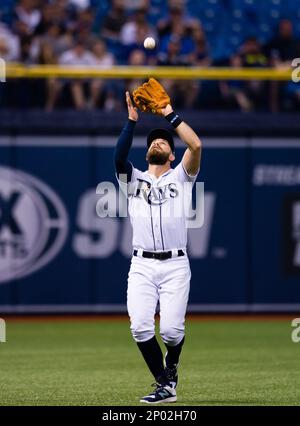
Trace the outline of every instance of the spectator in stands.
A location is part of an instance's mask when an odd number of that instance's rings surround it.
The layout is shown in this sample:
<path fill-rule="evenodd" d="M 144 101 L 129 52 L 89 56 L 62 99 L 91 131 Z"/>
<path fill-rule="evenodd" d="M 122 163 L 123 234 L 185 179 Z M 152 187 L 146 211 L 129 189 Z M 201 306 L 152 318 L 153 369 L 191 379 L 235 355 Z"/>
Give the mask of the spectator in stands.
<path fill-rule="evenodd" d="M 87 49 L 83 42 L 79 39 L 75 43 L 74 47 L 71 49 L 67 51 L 62 54 L 59 60 L 59 63 L 63 65 L 74 66 L 85 66 L 94 65 L 94 57 L 91 52 Z"/>
<path fill-rule="evenodd" d="M 0 58 L 3 60 L 8 61 L 9 59 L 10 52 L 9 51 L 9 46 L 7 40 L 5 38 L 1 38 L 0 36 Z"/>
<path fill-rule="evenodd" d="M 32 47 L 32 37 L 29 35 L 25 36 L 23 36 L 20 41 L 20 62 L 26 65 L 30 65 L 35 63 L 35 57 Z"/>
<path fill-rule="evenodd" d="M 141 49 L 134 49 L 129 56 L 128 65 L 133 66 L 145 66 L 147 63 L 147 58 L 143 50 Z M 137 79 L 131 79 L 126 81 L 126 90 L 127 90 L 131 93 L 139 86 L 145 82 L 147 80 L 143 79 L 135 78 Z"/>
<path fill-rule="evenodd" d="M 239 53 L 241 56 L 244 66 L 249 67 L 266 67 L 268 63 L 266 55 L 263 52 L 262 47 L 258 41 L 256 37 L 248 37 L 245 41 L 241 47 Z"/>
<path fill-rule="evenodd" d="M 154 64 L 177 66 L 208 66 L 212 63 L 200 21 L 188 15 L 188 7 L 190 3 L 185 0 L 168 0 L 168 14 L 159 21 L 154 29 L 147 20 L 154 16 L 150 9 L 154 3 L 149 0 L 110 0 L 111 7 L 103 22 L 102 28 L 97 30 L 109 44 L 107 49 L 101 42 L 97 43 L 97 39 L 93 33 L 95 22 L 95 11 L 101 9 L 95 0 L 16 0 L 13 17 L 6 21 L 11 23 L 12 31 L 0 23 L 0 52 L 5 59 L 12 62 L 18 60 L 26 64 L 54 62 L 57 56 L 59 63 L 71 65 L 84 65 L 109 66 L 117 61 L 121 64 Z M 231 66 L 235 68 L 240 66 L 261 67 L 269 66 L 278 67 L 286 66 L 292 58 L 300 56 L 296 49 L 297 41 L 294 37 L 292 21 L 283 18 L 279 24 L 277 33 L 263 49 L 254 37 L 247 39 L 239 51 L 230 60 Z M 279 110 L 279 99 L 283 99 L 288 94 L 297 104 L 298 94 L 297 87 L 283 83 L 255 81 L 243 82 L 232 81 L 220 86 L 223 97 L 227 102 L 236 104 L 244 111 L 261 107 L 269 97 L 266 94 L 266 87 L 271 87 L 271 111 Z M 70 83 L 72 95 L 76 108 L 80 109 L 89 106 L 104 105 L 107 110 L 119 108 L 118 90 L 118 81 L 104 83 L 100 80 L 75 80 Z M 200 91 L 200 83 L 183 80 L 176 82 L 165 83 L 172 96 L 173 86 L 179 94 L 177 105 L 189 107 L 193 105 L 195 98 Z M 150 52 L 144 50 L 142 43 L 147 36 L 151 36 L 159 40 L 157 50 Z M 58 82 L 46 83 L 55 85 L 53 99 L 46 98 L 46 109 L 53 109 L 59 92 Z M 159 16 L 159 10 L 163 2 L 155 1 L 155 16 Z M 81 46 L 72 47 L 75 39 L 81 39 Z M 90 101 L 86 100 L 85 91 L 90 93 Z M 230 7 L 229 2 L 223 0 L 224 7 Z M 23 87 L 32 82 L 22 80 Z M 192 95 L 187 98 L 186 93 Z M 114 55 L 109 55 L 110 50 Z"/>
<path fill-rule="evenodd" d="M 36 57 L 38 57 L 40 49 L 40 45 L 46 43 L 53 45 L 54 52 L 58 57 L 64 52 L 72 48 L 74 41 L 73 33 L 75 32 L 74 13 L 69 9 L 67 9 L 67 3 L 61 2 L 55 0 L 51 3 L 45 4 L 42 8 L 42 13 L 41 20 L 35 31 L 33 43 L 34 47 L 33 47 Z"/>
<path fill-rule="evenodd" d="M 199 21 L 199 24 L 194 26 L 191 32 L 195 46 L 194 50 L 193 50 L 192 54 L 194 58 L 191 64 L 200 67 L 207 67 L 211 65 L 212 61 L 210 56 L 205 34 Z M 198 98 L 200 99 L 200 96 L 205 89 L 209 87 L 209 83 L 206 81 L 196 80 L 192 82 L 194 87 L 193 90 L 195 94 L 194 98 L 190 102 L 191 107 Z"/>
<path fill-rule="evenodd" d="M 293 32 L 293 23 L 289 20 L 285 19 L 280 21 L 276 35 L 266 44 L 265 49 L 266 54 L 269 60 L 269 64 L 273 67 L 280 68 L 287 66 L 289 67 L 293 58 L 298 57 L 297 41 L 294 37 Z M 285 109 L 285 104 L 297 104 L 297 87 L 292 83 L 281 82 L 275 81 L 270 81 L 270 108 L 272 112 L 277 112 L 281 107 Z M 286 96 L 290 97 L 289 101 Z"/>
<path fill-rule="evenodd" d="M 201 25 L 197 26 L 195 26 L 192 31 L 192 34 L 195 46 L 194 52 L 195 58 L 195 65 L 199 66 L 200 67 L 206 67 L 210 66 L 212 61 L 210 57 L 206 39 L 204 31 L 202 29 Z"/>
<path fill-rule="evenodd" d="M 52 4 L 46 3 L 41 9 L 41 16 L 40 20 L 38 24 L 35 28 L 34 34 L 36 35 L 40 35 L 45 33 L 50 25 L 52 25 L 54 21 L 54 4 Z"/>
<path fill-rule="evenodd" d="M 248 112 L 252 110 L 253 106 L 250 100 L 246 94 L 246 86 L 244 81 L 240 80 L 229 80 L 227 81 L 220 81 L 219 85 L 222 97 L 225 102 L 226 106 L 230 108 L 232 107 L 234 108 L 238 107 L 241 111 Z M 242 68 L 243 64 L 242 60 L 240 56 L 236 54 L 231 57 L 229 65 L 233 68 L 237 69 Z"/>
<path fill-rule="evenodd" d="M 131 50 L 138 48 L 143 46 L 143 42 L 146 37 L 151 37 L 156 38 L 156 33 L 155 29 L 151 27 L 147 21 L 147 8 L 140 8 L 135 11 L 131 19 L 126 23 L 122 27 L 120 36 L 122 44 L 131 48 Z"/>
<path fill-rule="evenodd" d="M 185 53 L 181 37 L 178 35 L 172 35 L 163 41 L 162 47 L 158 55 L 158 65 L 167 66 L 186 66 L 191 64 L 190 58 Z"/>
<path fill-rule="evenodd" d="M 130 12 L 134 10 L 145 8 L 148 9 L 151 7 L 151 1 L 153 0 L 124 0 L 125 9 Z"/>
<path fill-rule="evenodd" d="M 35 38 L 34 44 L 37 45 L 37 50 L 39 50 L 39 44 L 46 43 L 51 44 L 54 50 L 55 54 L 59 56 L 66 51 L 72 48 L 74 41 L 71 33 L 67 32 L 65 28 L 57 23 L 53 22 L 47 27 L 46 32 L 42 35 Z"/>
<path fill-rule="evenodd" d="M 170 14 L 169 17 L 158 22 L 157 28 L 160 35 L 160 45 L 158 57 L 158 63 L 161 65 L 187 65 L 196 65 L 197 61 L 196 60 L 196 45 L 200 46 L 199 40 L 202 36 L 202 42 L 205 38 L 200 22 L 194 19 L 190 19 L 185 13 L 183 1 L 169 1 Z"/>
<path fill-rule="evenodd" d="M 93 27 L 94 17 L 92 9 L 84 9 L 79 12 L 77 16 L 77 20 L 75 25 L 74 28 L 74 33 L 76 37 L 80 37 L 81 41 L 85 43 L 88 46 L 92 46 L 96 40 L 96 38 L 92 31 Z"/>
<path fill-rule="evenodd" d="M 179 21 L 177 24 L 172 26 L 170 33 L 163 36 L 160 42 L 158 57 L 158 61 L 159 65 L 171 66 L 172 65 L 178 66 L 183 65 L 194 65 L 196 57 L 196 45 L 194 40 L 191 34 L 187 32 L 186 28 Z"/>
<path fill-rule="evenodd" d="M 78 32 L 76 27 L 78 19 L 78 14 L 75 8 L 70 5 L 67 0 L 54 0 L 49 3 L 45 4 L 41 9 L 41 19 L 39 24 L 36 28 L 34 34 L 39 37 L 44 35 L 49 32 L 50 27 L 55 27 L 60 28 L 60 32 L 66 34 L 70 38 L 74 35 L 78 36 Z"/>
<path fill-rule="evenodd" d="M 270 60 L 277 60 L 275 64 L 272 65 L 277 65 L 280 63 L 290 61 L 297 56 L 297 41 L 294 37 L 293 32 L 293 23 L 289 20 L 285 19 L 280 21 L 279 25 L 278 32 L 270 41 L 265 47 L 265 51 Z"/>
<path fill-rule="evenodd" d="M 184 32 L 184 28 L 179 26 L 173 29 L 176 33 L 171 34 L 171 36 L 165 36 L 165 37 L 162 43 L 162 49 L 158 55 L 158 65 L 167 66 L 191 66 L 196 64 L 195 45 L 192 40 L 187 40 L 187 38 L 183 36 Z M 197 82 L 190 80 L 165 80 L 163 83 L 171 98 L 174 99 L 174 104 L 178 107 L 192 108 L 198 95 L 199 86 Z"/>
<path fill-rule="evenodd" d="M 112 67 L 115 63 L 115 59 L 112 53 L 108 52 L 106 44 L 103 40 L 99 39 L 93 44 L 92 51 L 94 55 L 94 65 L 98 67 L 104 68 L 108 68 Z"/>
<path fill-rule="evenodd" d="M 97 107 L 99 102 L 100 97 L 106 92 L 108 98 L 110 95 L 110 101 L 104 102 L 104 106 L 105 105 L 109 104 L 109 108 L 112 108 L 114 98 L 113 93 L 111 95 L 110 89 L 111 83 L 100 78 L 91 80 L 91 97 L 89 103 L 89 107 L 93 109 Z M 93 46 L 92 51 L 94 55 L 94 66 L 101 68 L 109 68 L 113 66 L 115 62 L 114 56 L 109 52 L 107 50 L 105 42 L 102 40 L 97 40 Z M 114 103 L 117 103 L 116 99 Z"/>
<path fill-rule="evenodd" d="M 25 27 L 27 34 L 32 34 L 35 30 L 39 23 L 41 18 L 41 14 L 37 6 L 37 0 L 19 0 L 19 1 L 15 9 L 15 22 L 17 29 L 19 26 L 22 34 Z"/>
<path fill-rule="evenodd" d="M 62 83 L 56 78 L 53 77 L 46 79 L 45 83 L 46 95 L 46 100 L 45 107 L 46 111 L 52 111 L 55 106 L 60 92 L 62 87 Z M 55 53 L 53 46 L 49 43 L 43 42 L 40 47 L 40 50 L 38 59 L 38 63 L 45 65 L 57 65 L 58 61 L 58 57 Z"/>
<path fill-rule="evenodd" d="M 124 4 L 124 0 L 112 0 L 112 4 L 111 9 L 108 13 L 104 20 L 101 31 L 101 36 L 110 41 L 116 42 L 120 40 L 120 31 L 126 22 L 126 16 Z"/>
<path fill-rule="evenodd" d="M 256 68 L 265 67 L 269 64 L 266 56 L 263 51 L 261 46 L 256 37 L 249 37 L 244 43 L 239 50 L 239 54 L 241 57 L 243 67 L 254 67 Z M 267 107 L 266 102 L 268 100 L 267 89 L 267 85 L 265 81 L 257 80 L 250 80 L 245 83 L 245 90 L 246 96 L 255 109 L 265 108 Z"/>
<path fill-rule="evenodd" d="M 34 34 L 39 36 L 44 34 L 47 32 L 48 28 L 54 24 L 58 25 L 62 24 L 62 22 L 57 20 L 57 7 L 55 3 L 47 3 L 42 7 L 41 12 L 41 18 L 39 24 L 36 26 Z"/>
<path fill-rule="evenodd" d="M 78 14 L 76 8 L 75 8 L 70 4 L 68 0 L 53 0 L 53 11 L 54 15 L 53 18 L 53 22 L 54 22 L 64 27 L 68 31 L 74 33 L 74 35 L 78 35 L 75 33 L 76 29 L 76 25 Z"/>
<path fill-rule="evenodd" d="M 83 10 L 88 9 L 90 5 L 90 0 L 68 0 L 69 3 L 76 7 L 76 9 Z"/>
<path fill-rule="evenodd" d="M 157 31 L 160 38 L 164 37 L 176 32 L 176 28 L 181 27 L 186 35 L 186 31 L 190 31 L 195 28 L 199 27 L 200 23 L 197 19 L 191 18 L 186 12 L 184 6 L 184 2 L 180 1 L 176 1 L 172 0 L 174 1 L 169 1 L 169 12 L 168 16 L 160 20 L 157 25 Z"/>
<path fill-rule="evenodd" d="M 0 37 L 2 48 L 2 52 L 0 56 L 8 62 L 14 61 L 18 61 L 20 56 L 20 42 L 18 37 L 11 32 L 9 28 L 5 25 L 1 23 L 0 24 Z"/>
<path fill-rule="evenodd" d="M 167 35 L 171 34 L 174 27 L 179 26 L 185 27 L 185 23 L 183 17 L 183 10 L 180 8 L 170 8 L 168 16 L 160 20 L 157 25 L 157 29 L 159 37 L 161 38 Z"/>
<path fill-rule="evenodd" d="M 86 47 L 82 41 L 78 40 L 73 48 L 65 52 L 60 56 L 59 61 L 60 65 L 75 66 L 83 66 L 87 67 L 89 66 L 93 66 L 95 62 L 94 56 Z M 74 103 L 76 109 L 81 110 L 87 108 L 87 103 L 84 89 L 86 85 L 89 90 L 90 86 L 90 80 L 79 80 L 73 79 L 70 84 L 71 92 Z"/>

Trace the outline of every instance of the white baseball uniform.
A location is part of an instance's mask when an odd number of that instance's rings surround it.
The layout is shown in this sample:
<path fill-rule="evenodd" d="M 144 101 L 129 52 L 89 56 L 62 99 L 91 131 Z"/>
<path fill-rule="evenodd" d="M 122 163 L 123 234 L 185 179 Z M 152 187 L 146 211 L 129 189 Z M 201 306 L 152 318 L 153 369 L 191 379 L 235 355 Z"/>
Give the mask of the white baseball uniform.
<path fill-rule="evenodd" d="M 171 346 L 178 345 L 184 336 L 184 325 L 190 285 L 191 272 L 186 250 L 187 240 L 186 213 L 186 200 L 190 200 L 193 185 L 197 176 L 189 176 L 181 161 L 178 166 L 169 170 L 157 178 L 147 171 L 143 172 L 133 167 L 131 179 L 127 186 L 119 180 L 120 188 L 128 194 L 128 209 L 133 229 L 133 244 L 134 254 L 132 258 L 128 277 L 127 306 L 130 318 L 132 335 L 136 342 L 143 342 L 152 338 L 155 333 L 155 322 L 154 318 L 158 302 L 160 307 L 160 333 L 164 342 Z M 154 252 L 161 252 L 172 251 L 172 257 L 164 260 L 143 257 L 143 251 Z"/>

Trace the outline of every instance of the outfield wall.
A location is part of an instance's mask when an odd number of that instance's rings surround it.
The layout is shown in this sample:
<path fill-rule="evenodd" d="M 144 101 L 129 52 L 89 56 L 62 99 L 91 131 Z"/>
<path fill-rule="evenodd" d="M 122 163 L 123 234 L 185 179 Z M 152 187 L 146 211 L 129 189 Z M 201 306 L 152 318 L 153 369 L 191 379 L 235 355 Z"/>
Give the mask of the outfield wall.
<path fill-rule="evenodd" d="M 131 253 L 131 232 L 129 220 L 124 218 L 97 218 L 95 206 L 99 197 L 96 193 L 97 183 L 104 181 L 115 182 L 112 160 L 116 138 L 110 136 L 68 137 L 22 136 L 0 136 L 0 312 L 123 312 L 126 308 L 126 282 Z M 241 138 L 219 139 L 204 137 L 202 165 L 198 180 L 205 183 L 205 224 L 202 228 L 189 230 L 189 253 L 192 271 L 189 311 L 239 311 L 294 311 L 300 309 L 300 139 Z M 136 167 L 145 168 L 145 137 L 136 137 L 130 157 Z M 184 149 L 176 149 L 178 162 Z"/>

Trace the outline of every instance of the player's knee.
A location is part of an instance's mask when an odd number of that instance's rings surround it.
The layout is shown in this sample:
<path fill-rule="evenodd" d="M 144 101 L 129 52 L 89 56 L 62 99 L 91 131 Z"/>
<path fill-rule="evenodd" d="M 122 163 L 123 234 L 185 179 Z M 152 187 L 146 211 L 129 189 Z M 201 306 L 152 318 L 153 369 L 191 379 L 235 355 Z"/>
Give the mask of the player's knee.
<path fill-rule="evenodd" d="M 141 323 L 136 323 L 131 325 L 131 331 L 133 338 L 136 342 L 143 342 L 149 340 L 155 335 L 155 331 L 154 328 L 145 326 L 145 324 Z"/>
<path fill-rule="evenodd" d="M 170 346 L 175 346 L 179 344 L 183 338 L 184 336 L 184 329 L 179 328 L 170 326 L 162 326 L 164 327 L 160 327 L 160 334 L 164 343 Z"/>

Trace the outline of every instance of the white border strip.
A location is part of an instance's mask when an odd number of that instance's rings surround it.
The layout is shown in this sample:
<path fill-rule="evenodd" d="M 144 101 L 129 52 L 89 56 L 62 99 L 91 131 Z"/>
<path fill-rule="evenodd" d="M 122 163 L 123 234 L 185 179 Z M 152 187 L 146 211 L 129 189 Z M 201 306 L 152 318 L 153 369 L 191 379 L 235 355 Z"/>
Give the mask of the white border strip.
<path fill-rule="evenodd" d="M 0 306 L 0 314 L 21 314 L 32 313 L 36 314 L 40 313 L 45 314 L 52 313 L 56 314 L 71 313 L 127 313 L 126 305 L 120 304 L 96 304 L 94 305 L 4 305 Z M 222 312 L 235 313 L 279 312 L 300 312 L 300 304 L 192 304 L 188 306 L 187 313 L 218 313 Z"/>
<path fill-rule="evenodd" d="M 111 147 L 115 147 L 118 137 L 106 136 L 74 136 L 70 137 L 66 136 L 17 136 L 16 138 L 9 136 L 0 137 L 0 146 L 29 146 L 42 148 L 45 147 L 91 147 L 95 146 L 104 148 Z M 300 148 L 300 139 L 296 138 L 282 138 L 278 139 L 266 138 L 218 138 L 202 137 L 204 148 L 232 148 L 250 147 L 261 148 Z M 141 137 L 139 136 L 134 138 L 133 147 L 137 147 L 146 148 L 146 137 Z M 175 138 L 177 148 L 184 148 L 184 144 Z"/>

